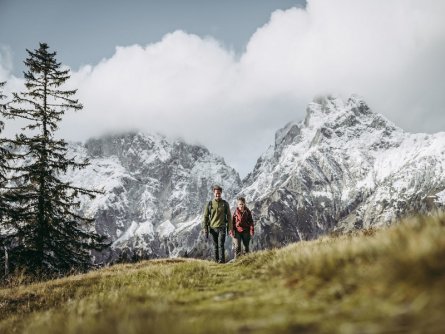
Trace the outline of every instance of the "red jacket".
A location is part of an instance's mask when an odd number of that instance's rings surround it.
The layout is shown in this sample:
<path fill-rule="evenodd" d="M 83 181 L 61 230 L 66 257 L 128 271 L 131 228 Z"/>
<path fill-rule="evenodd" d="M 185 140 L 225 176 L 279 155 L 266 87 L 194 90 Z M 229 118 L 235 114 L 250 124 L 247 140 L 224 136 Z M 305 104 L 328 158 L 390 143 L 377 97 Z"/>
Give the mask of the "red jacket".
<path fill-rule="evenodd" d="M 254 224 L 252 216 L 251 211 L 246 207 L 242 213 L 237 207 L 233 215 L 232 219 L 234 230 L 235 230 L 240 233 L 243 232 L 249 231 L 252 236 L 254 232 Z"/>

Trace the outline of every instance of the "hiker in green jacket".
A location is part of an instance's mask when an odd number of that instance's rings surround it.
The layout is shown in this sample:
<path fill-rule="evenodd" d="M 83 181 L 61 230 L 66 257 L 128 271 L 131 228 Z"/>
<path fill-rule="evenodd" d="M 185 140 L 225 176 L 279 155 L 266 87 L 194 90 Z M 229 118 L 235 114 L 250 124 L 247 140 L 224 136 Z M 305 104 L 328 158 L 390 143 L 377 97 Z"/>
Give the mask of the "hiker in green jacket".
<path fill-rule="evenodd" d="M 224 245 L 227 232 L 232 230 L 232 222 L 229 204 L 221 198 L 222 192 L 222 188 L 216 184 L 212 188 L 214 199 L 205 204 L 202 227 L 207 239 L 210 231 L 210 233 L 213 239 L 214 247 L 214 253 L 215 261 L 219 263 L 225 263 L 225 249 Z"/>

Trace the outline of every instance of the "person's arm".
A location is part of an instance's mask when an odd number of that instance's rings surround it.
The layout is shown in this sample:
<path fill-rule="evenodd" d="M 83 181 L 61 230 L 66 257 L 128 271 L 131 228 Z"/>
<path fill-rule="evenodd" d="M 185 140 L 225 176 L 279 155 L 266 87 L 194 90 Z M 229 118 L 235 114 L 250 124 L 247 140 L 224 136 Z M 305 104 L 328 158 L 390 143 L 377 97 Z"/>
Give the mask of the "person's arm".
<path fill-rule="evenodd" d="M 251 211 L 249 209 L 249 219 L 250 231 L 250 235 L 253 236 L 254 236 L 254 223 Z"/>
<path fill-rule="evenodd" d="M 206 236 L 207 237 L 208 237 L 209 229 L 209 210 L 208 206 L 209 208 L 208 202 L 205 206 L 203 218 L 202 223 L 202 230 L 205 232 Z"/>
<path fill-rule="evenodd" d="M 231 214 L 232 220 L 232 227 L 230 231 L 229 229 L 229 235 L 232 237 L 234 237 L 235 233 L 234 235 L 235 231 L 235 222 L 236 218 L 235 211 L 232 216 Z"/>
<path fill-rule="evenodd" d="M 233 234 L 233 226 L 232 217 L 229 204 L 227 203 L 226 202 L 227 208 L 227 224 L 228 232 Z"/>

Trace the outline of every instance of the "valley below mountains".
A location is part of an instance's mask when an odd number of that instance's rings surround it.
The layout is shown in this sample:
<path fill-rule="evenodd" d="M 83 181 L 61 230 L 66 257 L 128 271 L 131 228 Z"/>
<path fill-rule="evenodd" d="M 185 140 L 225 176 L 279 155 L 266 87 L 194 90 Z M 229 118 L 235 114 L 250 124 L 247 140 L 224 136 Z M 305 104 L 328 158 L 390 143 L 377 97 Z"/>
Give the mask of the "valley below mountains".
<path fill-rule="evenodd" d="M 304 120 L 288 124 L 276 132 L 275 141 L 258 160 L 252 172 L 242 181 L 236 170 L 227 165 L 224 159 L 213 154 L 204 147 L 188 144 L 182 141 L 171 141 L 161 135 L 138 133 L 128 133 L 91 139 L 84 144 L 70 144 L 70 154 L 91 160 L 87 169 L 66 174 L 66 178 L 77 185 L 104 190 L 94 200 L 84 199 L 80 210 L 83 214 L 96 219 L 95 229 L 113 242 L 109 249 L 95 256 L 96 263 L 110 263 L 132 260 L 181 256 L 186 257 L 210 258 L 212 245 L 200 233 L 203 208 L 212 197 L 211 185 L 217 183 L 224 188 L 223 196 L 234 209 L 236 196 L 245 195 L 254 216 L 256 234 L 252 241 L 254 250 L 281 247 L 295 241 L 314 239 L 321 235 L 389 225 L 407 215 L 444 210 L 445 204 L 445 132 L 434 134 L 413 134 L 405 132 L 377 113 L 371 110 L 361 98 L 352 95 L 347 101 L 337 97 L 328 96 L 317 98 L 308 105 Z M 226 240 L 229 251 L 231 240 Z"/>

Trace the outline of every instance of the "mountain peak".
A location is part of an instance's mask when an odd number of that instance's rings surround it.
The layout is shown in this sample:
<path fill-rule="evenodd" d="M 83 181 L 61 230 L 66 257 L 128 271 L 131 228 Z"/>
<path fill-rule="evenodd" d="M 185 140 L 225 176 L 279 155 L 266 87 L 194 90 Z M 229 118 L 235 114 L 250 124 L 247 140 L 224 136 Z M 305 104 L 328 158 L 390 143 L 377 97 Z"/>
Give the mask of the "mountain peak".
<path fill-rule="evenodd" d="M 357 145 L 361 145 L 361 141 L 380 141 L 382 137 L 389 138 L 395 133 L 403 134 L 403 131 L 381 115 L 372 111 L 363 98 L 357 95 L 352 95 L 348 98 L 344 99 L 338 96 L 329 95 L 325 96 L 318 96 L 309 104 L 306 110 L 306 115 L 303 121 L 289 123 L 284 127 L 276 132 L 273 150 L 275 159 L 282 155 L 283 150 L 290 145 L 296 145 L 301 143 L 305 150 L 324 143 L 329 142 L 329 145 L 337 146 L 341 146 L 352 140 Z"/>
<path fill-rule="evenodd" d="M 303 123 L 306 127 L 319 127 L 320 124 L 331 123 L 337 119 L 340 118 L 346 114 L 350 114 L 357 117 L 368 116 L 374 114 L 363 99 L 357 95 L 352 95 L 346 100 L 338 96 L 329 95 L 325 96 L 318 96 L 309 104 L 306 110 L 306 116 Z"/>
<path fill-rule="evenodd" d="M 275 142 L 258 160 L 253 172 L 243 180 L 243 191 L 248 199 L 255 203 L 255 213 L 261 223 L 269 242 L 274 246 L 287 243 L 292 235 L 295 240 L 303 240 L 314 237 L 336 228 L 349 229 L 389 224 L 403 215 L 442 205 L 445 182 L 443 175 L 445 148 L 445 133 L 432 135 L 406 133 L 380 114 L 373 111 L 361 97 L 354 95 L 346 99 L 335 96 L 323 96 L 315 98 L 308 106 L 305 120 L 291 123 L 276 132 Z"/>
<path fill-rule="evenodd" d="M 113 243 L 112 253 L 96 255 L 98 260 L 113 261 L 120 257 L 158 257 L 186 255 L 204 257 L 212 252 L 203 238 L 198 238 L 204 205 L 212 198 L 210 186 L 218 182 L 224 189 L 224 198 L 232 204 L 237 194 L 246 197 L 256 223 L 256 234 L 253 247 L 263 248 L 280 246 L 292 241 L 310 239 L 339 227 L 347 229 L 387 224 L 406 213 L 420 211 L 424 207 L 444 206 L 445 133 L 433 135 L 405 133 L 369 107 L 361 97 L 353 95 L 346 99 L 331 95 L 317 97 L 307 106 L 307 115 L 303 121 L 289 123 L 276 132 L 274 142 L 258 160 L 254 170 L 241 182 L 236 171 L 224 163 L 224 159 L 209 152 L 205 147 L 188 144 L 182 140 L 170 140 L 161 135 L 136 132 L 116 134 L 88 141 L 83 148 L 74 152 L 90 159 L 91 165 L 66 180 L 76 180 L 73 184 L 95 188 L 104 187 L 105 192 L 91 201 L 82 201 L 82 210 L 96 219 L 96 231 L 108 236 Z"/>

